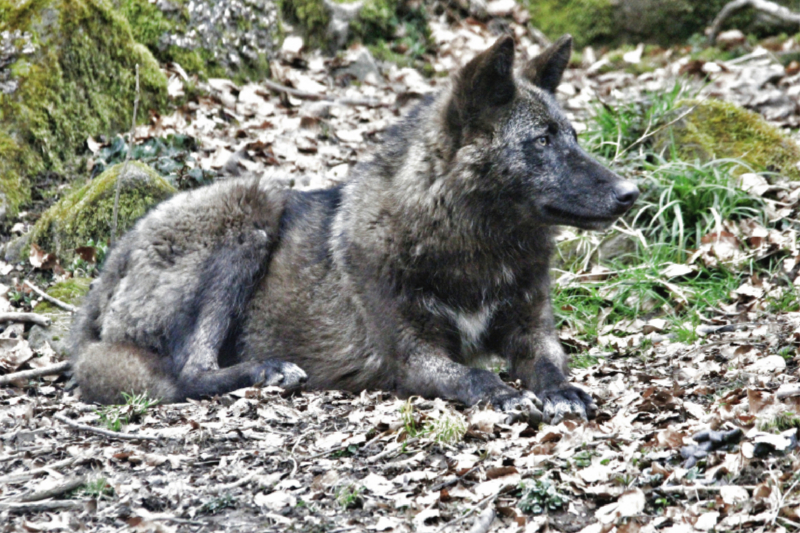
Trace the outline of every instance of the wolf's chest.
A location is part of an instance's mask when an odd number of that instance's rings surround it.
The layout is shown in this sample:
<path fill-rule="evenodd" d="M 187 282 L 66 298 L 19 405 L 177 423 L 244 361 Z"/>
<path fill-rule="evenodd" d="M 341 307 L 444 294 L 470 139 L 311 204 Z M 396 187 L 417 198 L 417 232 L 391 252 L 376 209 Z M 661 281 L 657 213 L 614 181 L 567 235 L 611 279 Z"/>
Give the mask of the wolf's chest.
<path fill-rule="evenodd" d="M 489 330 L 498 305 L 494 302 L 480 306 L 477 310 L 464 310 L 451 307 L 439 301 L 428 301 L 425 305 L 434 316 L 445 319 L 459 335 L 462 353 L 471 353 L 480 349 Z"/>

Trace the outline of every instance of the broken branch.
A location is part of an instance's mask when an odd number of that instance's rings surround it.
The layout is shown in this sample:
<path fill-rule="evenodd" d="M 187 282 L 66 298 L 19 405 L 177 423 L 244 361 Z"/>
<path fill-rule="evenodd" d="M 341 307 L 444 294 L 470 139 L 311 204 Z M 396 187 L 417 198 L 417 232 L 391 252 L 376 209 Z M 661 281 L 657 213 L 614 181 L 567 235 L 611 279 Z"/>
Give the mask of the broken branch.
<path fill-rule="evenodd" d="M 45 367 L 29 370 L 17 372 L 0 376 L 0 385 L 5 385 L 19 380 L 36 378 L 38 377 L 52 375 L 59 375 L 70 368 L 71 365 L 69 361 L 64 361 L 59 363 Z"/>
<path fill-rule="evenodd" d="M 353 99 L 349 98 L 335 99 L 319 94 L 302 91 L 268 80 L 263 80 L 263 84 L 268 88 L 277 92 L 283 92 L 301 99 L 316 101 L 322 101 L 345 106 L 357 106 L 380 107 L 387 106 L 378 100 L 372 99 Z"/>
<path fill-rule="evenodd" d="M 86 476 L 78 476 L 66 480 L 66 481 L 48 489 L 23 495 L 19 500 L 21 502 L 33 502 L 55 497 L 78 488 L 86 484 Z"/>
<path fill-rule="evenodd" d="M 0 502 L 0 511 L 7 511 L 20 514 L 57 511 L 72 510 L 78 509 L 83 507 L 83 502 L 71 500 L 58 500 L 54 501 L 30 502 Z"/>
<path fill-rule="evenodd" d="M 147 440 L 156 441 L 160 439 L 154 436 L 138 435 L 112 431 L 78 423 L 60 414 L 54 414 L 53 417 L 65 424 L 75 429 L 92 433 L 111 438 L 116 438 L 122 440 Z"/>
<path fill-rule="evenodd" d="M 44 299 L 53 304 L 64 309 L 73 313 L 77 312 L 78 308 L 62 301 L 46 293 L 28 280 L 25 280 L 23 284 L 29 288 Z"/>
<path fill-rule="evenodd" d="M 34 313 L 14 312 L 7 312 L 5 313 L 0 313 L 0 322 L 22 322 L 31 323 L 45 327 L 51 326 L 51 321 L 49 318 L 39 314 Z"/>
<path fill-rule="evenodd" d="M 791 11 L 785 7 L 767 0 L 734 0 L 725 5 L 714 20 L 709 31 L 709 44 L 714 45 L 724 23 L 733 13 L 747 7 L 750 7 L 756 10 L 767 14 L 783 22 L 800 25 L 800 14 Z"/>

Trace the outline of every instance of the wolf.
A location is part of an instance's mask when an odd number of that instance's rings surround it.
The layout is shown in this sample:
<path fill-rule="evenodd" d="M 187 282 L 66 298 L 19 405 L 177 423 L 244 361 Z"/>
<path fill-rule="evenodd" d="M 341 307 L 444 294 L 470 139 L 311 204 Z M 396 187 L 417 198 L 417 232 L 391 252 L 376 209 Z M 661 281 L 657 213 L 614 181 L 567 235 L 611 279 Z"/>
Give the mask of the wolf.
<path fill-rule="evenodd" d="M 571 56 L 572 39 L 566 35 L 514 72 L 515 40 L 505 35 L 465 65 L 446 89 L 420 103 L 402 122 L 386 132 L 383 144 L 366 161 L 355 166 L 345 184 L 328 190 L 302 192 L 274 187 L 265 179 L 228 180 L 177 195 L 153 209 L 114 248 L 73 324 L 71 339 L 74 375 L 86 401 L 116 403 L 123 392 L 144 393 L 168 401 L 211 396 L 258 384 L 344 390 L 385 389 L 403 396 L 437 397 L 473 405 L 481 403 L 533 420 L 557 421 L 567 416 L 594 418 L 598 407 L 587 392 L 568 382 L 568 360 L 557 336 L 550 300 L 549 263 L 557 224 L 595 230 L 606 228 L 631 207 L 639 193 L 637 187 L 604 167 L 580 148 L 575 131 L 553 97 Z M 505 357 L 514 387 L 474 363 L 487 352 Z"/>

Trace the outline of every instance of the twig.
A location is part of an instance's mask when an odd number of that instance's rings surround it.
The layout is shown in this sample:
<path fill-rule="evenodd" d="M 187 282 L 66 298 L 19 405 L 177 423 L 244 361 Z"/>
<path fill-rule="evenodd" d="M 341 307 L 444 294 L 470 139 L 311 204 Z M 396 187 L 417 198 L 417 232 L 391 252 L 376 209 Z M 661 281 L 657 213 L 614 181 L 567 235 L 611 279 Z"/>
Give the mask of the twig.
<path fill-rule="evenodd" d="M 299 436 L 296 440 L 291 450 L 290 455 L 294 456 L 296 449 L 305 437 L 312 434 L 313 433 L 309 431 Z"/>
<path fill-rule="evenodd" d="M 546 48 L 550 46 L 552 42 L 542 31 L 528 23 L 528 29 L 530 34 L 532 38 L 536 43 L 542 47 Z"/>
<path fill-rule="evenodd" d="M 52 321 L 46 316 L 34 313 L 14 312 L 6 312 L 4 313 L 0 313 L 0 322 L 22 322 L 31 323 L 45 327 L 51 326 Z"/>
<path fill-rule="evenodd" d="M 800 530 L 800 523 L 794 522 L 788 519 L 779 516 L 777 519 L 789 525 L 797 530 Z"/>
<path fill-rule="evenodd" d="M 154 521 L 166 521 L 173 522 L 178 524 L 182 524 L 200 526 L 207 526 L 208 523 L 200 521 L 190 520 L 172 516 L 150 516 L 146 519 Z"/>
<path fill-rule="evenodd" d="M 247 475 L 236 481 L 230 483 L 219 485 L 215 485 L 209 488 L 209 492 L 212 494 L 218 494 L 223 493 L 237 487 L 243 486 L 249 483 L 256 477 L 256 473 L 252 473 Z"/>
<path fill-rule="evenodd" d="M 8 502 L 6 503 L 0 502 L 0 511 L 7 511 L 20 514 L 57 511 L 72 510 L 78 509 L 83 507 L 83 502 L 72 500 L 58 500 L 54 501 L 28 502 Z"/>
<path fill-rule="evenodd" d="M 24 371 L 17 372 L 0 376 L 0 385 L 6 385 L 14 382 L 18 380 L 35 378 L 38 377 L 52 375 L 59 375 L 70 368 L 71 364 L 69 361 L 65 361 L 45 367 Z"/>
<path fill-rule="evenodd" d="M 62 301 L 48 294 L 28 280 L 25 280 L 23 284 L 29 288 L 44 299 L 53 304 L 64 309 L 73 313 L 78 311 L 78 308 Z"/>
<path fill-rule="evenodd" d="M 46 473 L 52 470 L 56 470 L 60 468 L 70 466 L 82 460 L 82 458 L 77 458 L 73 457 L 38 468 L 30 470 L 27 472 L 15 474 L 11 474 L 1 477 L 0 478 L 0 483 L 13 483 L 19 481 L 26 481 L 40 474 Z"/>
<path fill-rule="evenodd" d="M 686 493 L 690 493 L 700 491 L 717 492 L 726 486 L 710 485 L 712 486 L 704 485 L 694 485 L 688 486 L 678 485 L 666 487 L 661 486 L 652 488 L 648 492 Z M 751 491 L 757 487 L 750 485 L 738 485 L 738 487 Z"/>
<path fill-rule="evenodd" d="M 496 516 L 494 508 L 488 507 L 477 517 L 469 531 L 469 533 L 487 533 L 489 530 Z"/>
<path fill-rule="evenodd" d="M 500 492 L 501 491 L 491 494 L 482 500 L 477 504 L 468 512 L 461 516 L 445 524 L 435 532 L 438 533 L 442 533 L 446 529 L 453 526 L 458 524 L 465 520 L 475 513 L 478 509 L 482 508 L 487 502 L 493 502 L 499 496 Z"/>
<path fill-rule="evenodd" d="M 481 466 L 479 465 L 472 468 L 462 475 L 461 476 L 457 476 L 452 479 L 445 481 L 433 486 L 430 490 L 433 492 L 437 492 L 443 489 L 453 485 L 463 480 L 469 475 L 476 471 Z"/>
<path fill-rule="evenodd" d="M 116 438 L 122 440 L 143 440 L 158 441 L 160 437 L 153 436 L 129 434 L 129 433 L 116 432 L 78 423 L 60 414 L 56 413 L 52 417 L 75 429 L 93 433 L 110 438 Z"/>
<path fill-rule="evenodd" d="M 139 64 L 137 63 L 135 67 L 135 94 L 133 114 L 128 149 L 126 156 L 124 170 L 126 171 L 132 155 L 133 148 L 135 141 L 135 131 L 140 94 L 139 79 Z M 121 185 L 121 178 L 126 172 L 121 172 L 118 176 L 115 185 L 115 192 L 113 208 L 112 223 L 110 242 L 111 244 L 115 243 L 118 224 L 118 213 Z"/>
<path fill-rule="evenodd" d="M 268 88 L 277 92 L 283 92 L 298 98 L 315 101 L 322 101 L 345 106 L 387 107 L 388 105 L 381 102 L 375 99 L 358 99 L 344 98 L 336 99 L 323 95 L 298 90 L 270 80 L 263 80 L 262 83 Z"/>
<path fill-rule="evenodd" d="M 86 476 L 77 476 L 69 479 L 51 488 L 36 492 L 30 493 L 19 498 L 19 502 L 33 502 L 55 497 L 78 488 L 86 484 Z"/>
<path fill-rule="evenodd" d="M 800 385 L 795 385 L 795 386 L 783 388 L 783 390 L 778 390 L 776 397 L 780 400 L 798 395 L 800 395 Z"/>
<path fill-rule="evenodd" d="M 388 447 L 381 452 L 375 455 L 368 458 L 366 462 L 374 463 L 389 456 L 399 453 L 402 449 L 404 445 L 407 446 L 415 444 L 420 440 L 417 438 L 412 438 L 397 444 L 399 445 L 390 448 Z"/>
<path fill-rule="evenodd" d="M 793 12 L 785 7 L 770 1 L 764 0 L 734 0 L 725 5 L 714 20 L 709 31 L 709 44 L 714 45 L 724 23 L 726 19 L 736 12 L 746 7 L 750 7 L 758 11 L 764 12 L 781 21 L 794 24 L 800 24 L 800 14 Z"/>

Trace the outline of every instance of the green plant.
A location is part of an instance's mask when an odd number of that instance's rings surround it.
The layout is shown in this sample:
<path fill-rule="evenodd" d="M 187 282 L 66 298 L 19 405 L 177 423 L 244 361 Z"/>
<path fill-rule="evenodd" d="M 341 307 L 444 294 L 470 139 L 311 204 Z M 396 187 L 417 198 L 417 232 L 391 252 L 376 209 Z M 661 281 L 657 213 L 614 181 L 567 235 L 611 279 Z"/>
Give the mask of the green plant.
<path fill-rule="evenodd" d="M 160 400 L 148 398 L 147 392 L 138 395 L 122 393 L 126 403 L 123 405 L 113 405 L 105 406 L 95 411 L 100 418 L 100 422 L 113 431 L 120 431 L 122 427 L 134 421 L 146 413 L 149 408 L 158 404 Z"/>
<path fill-rule="evenodd" d="M 202 513 L 214 515 L 226 509 L 231 509 L 236 508 L 236 500 L 231 494 L 228 493 L 212 499 L 206 502 L 201 506 L 200 511 Z"/>
<path fill-rule="evenodd" d="M 568 502 L 570 498 L 557 490 L 556 486 L 551 481 L 543 479 L 539 479 L 529 483 L 522 482 L 520 485 L 521 494 L 519 504 L 519 508 L 524 512 L 535 514 L 541 514 L 550 511 L 555 511 L 560 509 Z"/>
<path fill-rule="evenodd" d="M 581 468 L 585 468 L 591 465 L 591 459 L 594 454 L 591 451 L 585 450 L 574 455 L 572 459 L 576 467 Z"/>
<path fill-rule="evenodd" d="M 400 408 L 404 428 L 407 434 L 412 437 L 425 437 L 444 444 L 452 444 L 460 441 L 466 433 L 467 428 L 467 424 L 462 415 L 456 413 L 441 412 L 435 417 L 431 417 L 426 420 L 424 424 L 420 425 L 410 399 Z"/>
<path fill-rule="evenodd" d="M 95 239 L 89 239 L 85 245 L 76 250 L 77 254 L 70 265 L 66 269 L 75 277 L 83 277 L 87 278 L 97 276 L 102 268 L 108 249 L 108 243 L 104 241 L 95 242 Z"/>
<path fill-rule="evenodd" d="M 655 135 L 677 118 L 678 102 L 690 96 L 691 90 L 687 83 L 677 82 L 671 90 L 646 94 L 641 100 L 615 106 L 611 106 L 604 103 L 595 108 L 592 124 L 587 132 L 582 137 L 587 149 L 609 160 L 617 160 L 627 157 L 641 156 L 643 151 L 652 145 Z"/>
<path fill-rule="evenodd" d="M 462 440 L 467 430 L 467 424 L 463 417 L 457 413 L 442 413 L 437 417 L 432 419 L 427 422 L 423 429 L 424 435 L 440 443 L 447 444 L 453 444 Z"/>
<path fill-rule="evenodd" d="M 800 428 L 800 417 L 794 413 L 790 412 L 778 413 L 774 418 L 767 420 L 759 421 L 759 430 L 767 432 L 780 432 L 796 428 Z"/>
<path fill-rule="evenodd" d="M 734 177 L 737 169 L 751 170 L 741 162 L 733 160 L 715 160 L 705 163 L 675 160 L 667 161 L 658 156 L 653 156 L 654 162 L 644 164 L 645 178 L 639 182 L 642 193 L 633 213 L 626 217 L 631 225 L 641 230 L 647 242 L 670 245 L 678 252 L 676 260 L 682 263 L 686 258 L 686 249 L 697 249 L 703 237 L 717 229 L 724 220 L 756 219 L 763 223 L 766 204 L 762 199 L 750 195 L 738 187 Z"/>
<path fill-rule="evenodd" d="M 114 495 L 115 492 L 113 488 L 104 477 L 100 477 L 88 482 L 77 491 L 79 495 L 99 500 L 107 499 Z"/>
<path fill-rule="evenodd" d="M 335 498 L 338 505 L 344 509 L 354 508 L 358 506 L 362 503 L 361 492 L 363 491 L 363 487 L 358 487 L 353 484 L 346 484 L 348 485 L 343 485 L 337 488 Z"/>
<path fill-rule="evenodd" d="M 188 189 L 207 184 L 212 182 L 215 174 L 197 167 L 191 167 L 194 160 L 191 154 L 197 150 L 196 139 L 187 135 L 177 134 L 158 138 L 150 138 L 140 144 L 133 146 L 130 156 L 132 160 L 140 161 L 152 168 L 173 185 L 180 189 Z M 122 136 L 117 136 L 110 144 L 101 148 L 98 152 L 92 172 L 92 177 L 96 177 L 108 168 L 126 160 L 129 148 Z"/>

